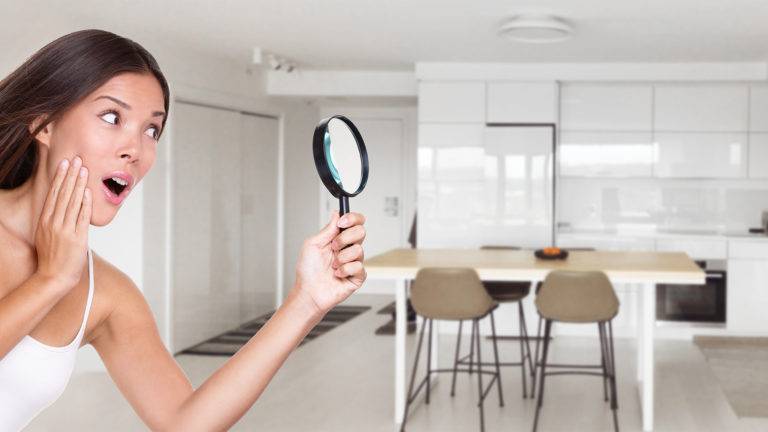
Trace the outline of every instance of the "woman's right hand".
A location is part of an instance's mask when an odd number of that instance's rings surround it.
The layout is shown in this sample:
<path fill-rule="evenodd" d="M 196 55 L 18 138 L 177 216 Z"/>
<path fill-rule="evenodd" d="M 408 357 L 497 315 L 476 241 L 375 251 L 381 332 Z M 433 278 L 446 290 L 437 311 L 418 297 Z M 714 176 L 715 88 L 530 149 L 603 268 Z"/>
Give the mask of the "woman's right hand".
<path fill-rule="evenodd" d="M 90 189 L 86 188 L 88 173 L 79 157 L 75 157 L 71 163 L 65 159 L 58 166 L 39 218 L 35 236 L 35 245 L 38 258 L 37 275 L 55 282 L 68 291 L 80 281 L 87 257 L 88 233 L 92 208 L 92 195 Z"/>

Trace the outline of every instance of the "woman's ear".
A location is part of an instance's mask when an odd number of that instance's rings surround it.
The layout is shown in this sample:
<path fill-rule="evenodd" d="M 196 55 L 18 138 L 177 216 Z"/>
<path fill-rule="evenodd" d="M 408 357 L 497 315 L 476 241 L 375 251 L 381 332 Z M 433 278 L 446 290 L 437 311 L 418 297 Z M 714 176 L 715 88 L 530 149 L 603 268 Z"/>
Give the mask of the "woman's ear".
<path fill-rule="evenodd" d="M 35 135 L 35 131 L 39 128 L 41 124 L 47 120 L 47 116 L 41 115 L 36 117 L 29 126 L 29 133 L 33 135 L 35 140 L 41 144 L 45 145 L 46 147 L 50 147 L 50 139 L 53 122 L 46 124 L 45 127 L 36 134 Z"/>

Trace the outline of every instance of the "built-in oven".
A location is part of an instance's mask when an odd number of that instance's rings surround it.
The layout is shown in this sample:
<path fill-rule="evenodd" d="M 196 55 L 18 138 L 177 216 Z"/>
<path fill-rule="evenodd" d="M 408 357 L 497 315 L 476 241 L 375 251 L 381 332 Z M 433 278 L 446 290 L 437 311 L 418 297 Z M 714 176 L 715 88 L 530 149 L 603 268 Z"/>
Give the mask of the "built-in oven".
<path fill-rule="evenodd" d="M 726 293 L 727 287 L 726 262 L 719 260 L 695 261 L 706 273 L 706 281 L 705 285 L 684 284 L 680 285 L 672 284 L 657 284 L 656 289 L 657 300 L 656 315 L 657 320 L 661 321 L 707 323 L 715 325 L 726 323 Z"/>

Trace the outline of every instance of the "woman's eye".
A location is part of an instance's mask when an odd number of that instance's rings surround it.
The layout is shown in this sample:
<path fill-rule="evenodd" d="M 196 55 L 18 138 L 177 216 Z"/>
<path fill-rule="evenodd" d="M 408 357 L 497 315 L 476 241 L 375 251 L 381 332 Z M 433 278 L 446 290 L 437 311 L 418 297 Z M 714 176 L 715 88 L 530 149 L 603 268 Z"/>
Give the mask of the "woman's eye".
<path fill-rule="evenodd" d="M 111 124 L 117 124 L 118 118 L 116 113 L 112 112 L 109 112 L 102 115 L 101 118 L 105 121 Z"/>
<path fill-rule="evenodd" d="M 158 131 L 157 127 L 153 126 L 152 126 L 144 133 L 154 139 L 157 139 Z"/>

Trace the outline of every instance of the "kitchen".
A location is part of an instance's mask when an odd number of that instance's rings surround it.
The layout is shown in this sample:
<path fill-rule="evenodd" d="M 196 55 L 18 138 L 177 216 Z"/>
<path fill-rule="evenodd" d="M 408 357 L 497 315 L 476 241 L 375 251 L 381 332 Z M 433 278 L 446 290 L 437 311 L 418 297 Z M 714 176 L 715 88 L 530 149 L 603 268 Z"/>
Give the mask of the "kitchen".
<path fill-rule="evenodd" d="M 160 143 L 157 163 L 111 226 L 91 230 L 91 247 L 134 279 L 153 311 L 162 340 L 196 387 L 242 345 L 244 327 L 258 328 L 279 307 L 294 284 L 296 260 L 304 240 L 326 224 L 338 201 L 320 183 L 311 155 L 312 133 L 319 120 L 341 113 L 356 123 L 366 143 L 371 171 L 365 191 L 350 200 L 352 211 L 366 214 L 365 258 L 370 263 L 393 249 L 460 250 L 515 258 L 552 245 L 571 253 L 564 266 L 596 253 L 681 254 L 702 273 L 691 280 L 654 282 L 610 277 L 619 306 L 610 328 L 616 346 L 617 420 L 622 430 L 768 430 L 766 342 L 768 334 L 768 174 L 768 52 L 763 45 L 768 6 L 755 2 L 693 1 L 626 4 L 596 0 L 525 3 L 406 2 L 320 5 L 304 1 L 293 4 L 232 2 L 225 5 L 178 1 L 146 7 L 163 12 L 146 18 L 138 5 L 107 12 L 91 1 L 78 5 L 14 5 L 5 18 L 3 76 L 45 42 L 79 28 L 105 28 L 146 44 L 168 75 L 173 94 L 168 131 Z M 408 431 L 478 430 L 476 376 L 459 376 L 455 397 L 449 396 L 450 376 L 437 378 L 429 405 L 419 395 L 408 411 L 404 406 L 423 322 L 422 315 L 403 316 L 412 278 L 382 279 L 372 267 L 367 282 L 332 317 L 297 348 L 262 397 L 232 430 L 398 430 L 406 411 Z M 65 430 L 139 430 L 146 427 L 117 391 L 95 350 L 84 346 L 67 392 L 27 430 L 48 430 L 63 424 Z M 600 380 L 589 376 L 550 379 L 537 430 L 614 430 L 611 406 L 603 402 Z M 515 362 L 544 340 L 535 299 L 545 273 L 534 275 L 522 301 L 501 303 L 494 313 L 496 338 L 486 320 L 479 324 L 485 362 L 496 343 L 502 360 Z M 502 367 L 504 407 L 499 407 L 492 387 L 485 402 L 485 430 L 531 429 L 537 409 L 535 399 L 519 397 L 534 383 L 514 367 Z M 593 326 L 557 322 L 551 329 L 552 354 L 558 363 L 600 361 L 598 333 Z M 456 344 L 466 347 L 474 331 L 453 321 L 436 319 L 436 335 L 428 338 L 433 365 L 453 367 Z M 639 384 L 646 301 L 653 301 L 651 400 Z M 69 415 L 87 404 L 104 415 L 89 418 Z"/>

